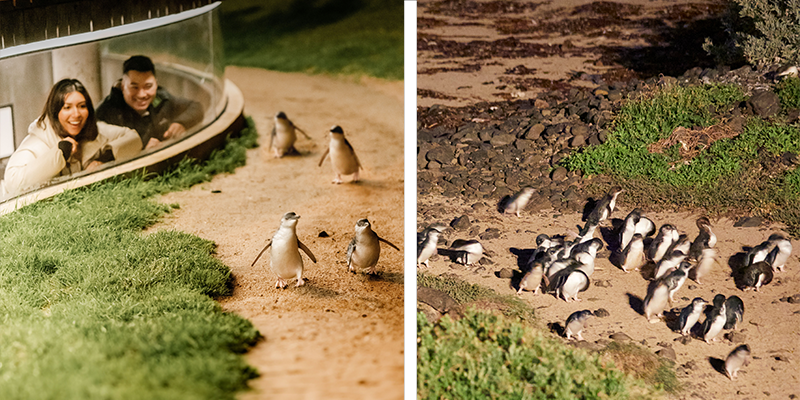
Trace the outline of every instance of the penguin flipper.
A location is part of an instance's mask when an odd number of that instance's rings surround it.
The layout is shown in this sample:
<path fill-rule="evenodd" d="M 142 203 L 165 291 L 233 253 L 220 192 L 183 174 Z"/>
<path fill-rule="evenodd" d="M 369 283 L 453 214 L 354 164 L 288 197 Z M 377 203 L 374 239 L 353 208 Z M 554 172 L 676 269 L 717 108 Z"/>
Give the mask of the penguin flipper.
<path fill-rule="evenodd" d="M 314 263 L 318 262 L 317 261 L 315 257 L 309 248 L 305 245 L 298 239 L 297 242 L 299 248 L 303 250 Z"/>
<path fill-rule="evenodd" d="M 295 129 L 296 130 L 302 133 L 307 139 L 311 140 L 311 138 L 308 134 L 298 127 L 293 125 Z"/>
<path fill-rule="evenodd" d="M 328 146 L 325 151 L 320 160 L 318 166 L 321 166 L 328 154 L 329 154 L 330 149 Z"/>
<path fill-rule="evenodd" d="M 267 244 L 261 251 L 257 256 L 251 265 L 251 267 L 255 265 L 256 262 L 267 249 L 271 246 L 272 240 L 273 239 L 270 239 Z"/>
<path fill-rule="evenodd" d="M 387 240 L 382 238 L 378 236 L 378 240 L 385 243 L 399 251 L 401 250 L 395 245 Z"/>
<path fill-rule="evenodd" d="M 352 259 L 352 255 L 355 251 L 357 242 L 356 237 L 353 237 L 353 238 L 348 245 L 346 253 L 346 255 L 347 262 L 348 268 L 351 264 Z"/>
<path fill-rule="evenodd" d="M 273 126 L 271 133 L 269 137 L 268 145 L 267 147 L 268 151 L 271 151 L 272 149 L 273 142 L 276 135 L 276 126 Z"/>
<path fill-rule="evenodd" d="M 353 156 L 356 162 L 358 168 L 363 170 L 363 169 L 362 165 L 361 165 L 357 155 L 354 150 L 354 149 L 347 139 L 344 139 L 344 142 L 349 149 Z"/>

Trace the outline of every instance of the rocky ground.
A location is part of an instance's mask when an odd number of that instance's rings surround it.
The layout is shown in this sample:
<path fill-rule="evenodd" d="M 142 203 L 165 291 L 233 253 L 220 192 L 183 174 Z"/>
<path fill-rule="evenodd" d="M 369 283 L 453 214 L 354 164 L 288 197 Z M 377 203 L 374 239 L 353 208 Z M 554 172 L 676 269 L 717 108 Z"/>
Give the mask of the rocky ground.
<path fill-rule="evenodd" d="M 524 254 L 534 247 L 537 233 L 562 234 L 577 230 L 586 204 L 598 198 L 609 184 L 605 177 L 587 178 L 556 165 L 572 149 L 604 143 L 612 118 L 626 97 L 666 84 L 700 84 L 706 82 L 738 82 L 752 95 L 770 87 L 775 70 L 756 71 L 746 66 L 715 66 L 698 45 L 718 31 L 724 2 L 645 1 L 587 2 L 420 1 L 418 11 L 418 226 L 423 227 L 434 222 L 450 224 L 443 246 L 455 239 L 479 239 L 495 256 L 474 268 L 465 268 L 439 256 L 428 273 L 453 274 L 468 281 L 488 286 L 502 293 L 513 293 Z M 561 324 L 571 312 L 580 309 L 604 309 L 608 315 L 593 321 L 587 347 L 598 346 L 618 331 L 656 351 L 669 347 L 684 388 L 677 398 L 793 398 L 800 395 L 797 352 L 800 348 L 800 266 L 797 243 L 787 271 L 760 293 L 740 292 L 731 274 L 745 250 L 784 228 L 746 215 L 711 221 L 719 238 L 720 264 L 703 285 L 691 281 L 679 292 L 676 310 L 698 296 L 710 301 L 716 293 L 741 296 L 746 305 L 745 322 L 715 345 L 680 338 L 670 323 L 648 324 L 640 313 L 647 286 L 646 274 L 625 274 L 608 260 L 614 255 L 609 249 L 602 251 L 592 285 L 577 305 L 546 295 L 522 295 L 533 305 L 540 320 Z M 714 367 L 741 341 L 752 346 L 754 361 L 734 385 Z M 741 129 L 744 115 L 767 113 L 774 108 L 774 96 L 764 95 L 718 113 L 731 129 Z M 658 226 L 670 222 L 692 238 L 698 233 L 694 221 L 703 210 L 647 210 Z M 527 185 L 537 189 L 522 218 L 503 216 L 496 209 L 501 199 Z M 630 210 L 623 194 L 620 209 L 612 216 L 617 226 Z M 605 244 L 614 250 L 614 232 L 611 224 L 601 229 Z M 779 161 L 791 167 L 797 164 L 796 154 L 786 154 Z"/>

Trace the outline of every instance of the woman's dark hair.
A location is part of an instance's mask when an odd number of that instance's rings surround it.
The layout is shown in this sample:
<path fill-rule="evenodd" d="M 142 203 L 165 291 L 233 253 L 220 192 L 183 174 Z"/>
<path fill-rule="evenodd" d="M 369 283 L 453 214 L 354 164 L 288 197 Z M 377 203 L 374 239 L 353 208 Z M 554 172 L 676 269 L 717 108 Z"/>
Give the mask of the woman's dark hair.
<path fill-rule="evenodd" d="M 63 79 L 55 84 L 49 94 L 42 114 L 36 122 L 43 130 L 45 126 L 45 120 L 49 119 L 54 130 L 58 136 L 63 138 L 69 136 L 59 122 L 58 115 L 64 105 L 66 96 L 73 92 L 77 92 L 83 95 L 85 99 L 88 112 L 88 116 L 85 124 L 82 130 L 75 138 L 79 143 L 85 141 L 91 141 L 96 139 L 98 135 L 97 121 L 95 116 L 95 112 L 91 98 L 88 92 L 82 83 L 75 79 Z"/>

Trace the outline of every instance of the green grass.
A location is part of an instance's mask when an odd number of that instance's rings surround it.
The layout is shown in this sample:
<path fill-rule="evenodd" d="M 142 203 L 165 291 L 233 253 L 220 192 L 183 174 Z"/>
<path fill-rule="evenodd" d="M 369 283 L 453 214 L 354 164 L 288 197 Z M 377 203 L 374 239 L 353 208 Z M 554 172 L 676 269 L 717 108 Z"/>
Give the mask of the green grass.
<path fill-rule="evenodd" d="M 628 205 L 644 207 L 705 208 L 712 216 L 727 213 L 752 213 L 786 224 L 791 235 L 800 238 L 800 203 L 798 195 L 800 186 L 800 174 L 795 167 L 789 168 L 781 165 L 780 157 L 783 152 L 800 152 L 800 127 L 783 123 L 781 117 L 768 121 L 755 117 L 748 118 L 742 132 L 737 137 L 718 139 L 687 162 L 681 162 L 675 150 L 670 148 L 663 154 L 647 152 L 648 145 L 668 137 L 676 127 L 706 127 L 719 123 L 710 109 L 725 110 L 744 99 L 740 88 L 730 85 L 705 85 L 692 87 L 673 86 L 657 90 L 654 94 L 625 104 L 620 111 L 607 141 L 601 145 L 575 152 L 562 161 L 569 170 L 580 170 L 589 175 L 607 175 L 627 190 L 622 201 Z M 777 91 L 785 106 L 800 89 L 800 82 L 787 79 Z"/>
<path fill-rule="evenodd" d="M 617 367 L 638 379 L 642 379 L 648 384 L 673 394 L 678 392 L 681 387 L 670 361 L 634 343 L 622 343 L 614 341 L 608 344 L 601 352 L 605 358 L 610 359 Z"/>
<path fill-rule="evenodd" d="M 375 0 L 324 0 L 312 2 L 299 1 L 265 2 L 254 0 L 232 0 L 223 2 L 221 9 L 221 21 L 227 64 L 232 65 L 256 67 L 279 71 L 363 75 L 395 80 L 403 80 L 403 2 L 386 2 Z"/>
<path fill-rule="evenodd" d="M 156 177 L 117 178 L 67 192 L 0 217 L 0 369 L 0 399 L 75 399 L 98 398 L 133 399 L 231 399 L 257 374 L 239 355 L 257 342 L 261 336 L 248 320 L 222 310 L 214 298 L 231 294 L 231 277 L 229 268 L 213 257 L 215 244 L 182 232 L 162 231 L 146 235 L 141 232 L 174 207 L 154 202 L 153 195 L 187 187 L 244 163 L 244 148 L 253 146 L 257 135 L 251 127 L 203 164 L 185 161 L 171 173 Z"/>
<path fill-rule="evenodd" d="M 591 355 L 582 350 L 571 348 L 517 321 L 489 313 L 470 310 L 464 318 L 454 322 L 447 315 L 436 324 L 431 324 L 421 312 L 417 317 L 417 337 L 418 399 L 481 399 L 488 398 L 533 399 L 606 399 L 651 398 L 660 396 L 659 390 L 650 388 L 615 368 L 611 362 L 605 364 L 598 355 Z"/>
<path fill-rule="evenodd" d="M 796 109 L 800 108 L 800 78 L 794 77 L 790 77 L 783 80 L 776 86 L 775 90 L 781 101 L 782 109 Z"/>
<path fill-rule="evenodd" d="M 534 316 L 533 309 L 525 302 L 515 295 L 503 295 L 498 293 L 491 289 L 475 284 L 471 284 L 455 277 L 445 277 L 435 276 L 423 273 L 417 273 L 417 281 L 419 286 L 426 287 L 439 290 L 448 294 L 459 304 L 481 303 L 482 307 L 495 309 L 501 312 L 507 316 L 531 323 L 534 321 Z"/>

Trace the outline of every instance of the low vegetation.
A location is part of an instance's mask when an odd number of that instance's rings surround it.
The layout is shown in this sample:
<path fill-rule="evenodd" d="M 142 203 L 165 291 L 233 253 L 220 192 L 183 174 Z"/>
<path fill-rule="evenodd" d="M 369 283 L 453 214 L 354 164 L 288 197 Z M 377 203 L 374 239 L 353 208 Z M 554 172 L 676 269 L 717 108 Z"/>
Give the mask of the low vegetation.
<path fill-rule="evenodd" d="M 404 14 L 402 2 L 364 1 L 341 1 L 327 0 L 312 2 L 297 1 L 265 2 L 253 0 L 225 1 L 221 7 L 221 23 L 224 39 L 226 60 L 229 65 L 248 66 L 288 72 L 327 73 L 359 76 L 364 75 L 395 80 L 403 80 L 403 22 Z"/>
<path fill-rule="evenodd" d="M 510 318 L 473 310 L 457 322 L 446 316 L 433 325 L 420 312 L 417 317 L 417 337 L 418 399 L 468 399 L 491 398 L 540 399 L 564 399 L 571 398 L 594 399 L 654 398 L 662 395 L 660 390 L 649 386 L 615 368 L 613 362 L 605 362 L 599 355 L 566 346 L 542 332 Z"/>
<path fill-rule="evenodd" d="M 481 304 L 483 308 L 491 308 L 500 311 L 505 315 L 524 321 L 531 322 L 535 321 L 532 307 L 515 295 L 502 295 L 489 288 L 484 287 L 476 284 L 471 284 L 456 277 L 436 276 L 424 273 L 417 273 L 417 281 L 419 286 L 426 287 L 442 291 L 450 296 L 459 304 L 467 305 L 472 304 Z"/>
<path fill-rule="evenodd" d="M 800 173 L 795 166 L 789 166 L 781 157 L 800 151 L 800 126 L 784 123 L 787 110 L 795 104 L 800 87 L 800 80 L 792 78 L 779 85 L 776 91 L 784 107 L 783 114 L 769 120 L 748 116 L 739 133 L 722 119 L 745 98 L 742 91 L 734 85 L 708 85 L 689 87 L 669 86 L 643 98 L 629 101 L 620 111 L 608 139 L 605 143 L 572 154 L 564 160 L 564 165 L 570 170 L 580 170 L 589 175 L 607 174 L 626 188 L 625 202 L 638 206 L 705 208 L 711 215 L 729 212 L 754 213 L 786 224 L 794 236 L 800 235 L 800 185 Z M 684 128 L 688 139 L 705 138 L 705 142 L 692 142 L 675 139 L 679 126 Z"/>
<path fill-rule="evenodd" d="M 231 294 L 231 276 L 229 268 L 213 257 L 214 243 L 181 232 L 161 231 L 145 235 L 142 231 L 174 207 L 154 201 L 155 194 L 180 189 L 208 179 L 215 173 L 230 171 L 245 161 L 245 148 L 254 146 L 257 134 L 251 127 L 204 163 L 185 161 L 170 173 L 155 177 L 142 174 L 131 178 L 117 178 L 64 193 L 0 217 L 0 393 L 0 399 L 84 399 L 88 398 L 209 399 L 233 399 L 236 391 L 246 388 L 246 382 L 257 374 L 239 355 L 260 340 L 260 335 L 249 321 L 222 310 L 214 298 Z"/>

